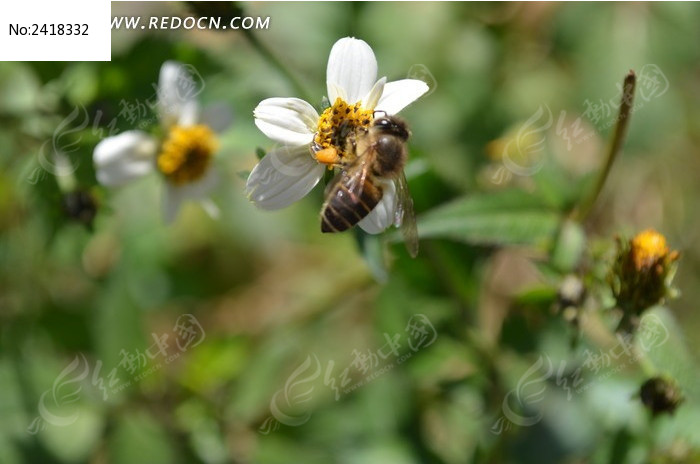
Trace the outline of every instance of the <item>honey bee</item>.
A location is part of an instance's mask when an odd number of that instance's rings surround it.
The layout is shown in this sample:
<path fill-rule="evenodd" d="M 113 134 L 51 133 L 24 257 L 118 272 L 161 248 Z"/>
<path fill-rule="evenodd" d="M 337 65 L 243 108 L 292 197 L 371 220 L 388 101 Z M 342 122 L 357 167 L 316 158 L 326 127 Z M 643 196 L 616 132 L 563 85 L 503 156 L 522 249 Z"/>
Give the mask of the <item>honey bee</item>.
<path fill-rule="evenodd" d="M 346 137 L 346 152 L 352 154 L 339 162 L 340 171 L 326 188 L 326 200 L 321 211 L 321 230 L 325 233 L 341 232 L 354 226 L 371 212 L 382 199 L 386 182 L 394 182 L 397 191 L 398 201 L 394 216 L 394 224 L 399 225 L 409 254 L 414 258 L 418 251 L 418 239 L 414 209 L 403 169 L 407 159 L 407 141 L 410 136 L 410 132 L 405 122 L 397 117 L 387 115 L 375 119 L 369 128 L 357 129 Z"/>

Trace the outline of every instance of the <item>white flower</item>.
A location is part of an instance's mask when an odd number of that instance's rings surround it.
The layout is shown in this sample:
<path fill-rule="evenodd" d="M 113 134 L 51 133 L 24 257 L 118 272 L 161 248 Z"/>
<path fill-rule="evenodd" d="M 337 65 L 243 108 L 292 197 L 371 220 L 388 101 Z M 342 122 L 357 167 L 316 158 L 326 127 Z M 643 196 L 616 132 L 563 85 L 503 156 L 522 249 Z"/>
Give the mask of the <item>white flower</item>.
<path fill-rule="evenodd" d="M 427 83 L 410 78 L 386 83 L 386 76 L 377 80 L 377 62 L 371 47 L 364 41 L 353 38 L 344 38 L 337 41 L 332 48 L 327 65 L 327 94 L 332 106 L 319 115 L 311 104 L 296 98 L 270 98 L 262 101 L 254 110 L 255 124 L 265 135 L 282 146 L 269 152 L 255 167 L 247 180 L 246 189 L 249 198 L 259 207 L 270 210 L 282 208 L 302 198 L 312 190 L 322 177 L 327 165 L 316 159 L 314 152 L 331 146 L 341 153 L 345 148 L 333 143 L 335 134 L 350 127 L 368 127 L 376 110 L 392 115 L 397 113 L 428 91 Z M 368 233 L 380 233 L 394 222 L 397 200 L 394 182 L 387 182 L 381 202 L 358 224 Z"/>
<path fill-rule="evenodd" d="M 201 109 L 196 97 L 201 89 L 201 83 L 195 80 L 199 77 L 190 66 L 168 60 L 161 66 L 157 94 L 157 113 L 165 134 L 163 138 L 159 139 L 143 131 L 133 130 L 101 140 L 95 148 L 93 156 L 98 181 L 108 187 L 118 187 L 152 172 L 158 172 L 164 180 L 163 212 L 166 223 L 173 221 L 183 201 L 191 199 L 200 201 L 207 212 L 215 216 L 219 211 L 208 196 L 218 180 L 212 165 L 213 157 L 218 145 L 215 134 L 228 127 L 231 121 L 231 114 L 225 106 L 217 105 Z"/>

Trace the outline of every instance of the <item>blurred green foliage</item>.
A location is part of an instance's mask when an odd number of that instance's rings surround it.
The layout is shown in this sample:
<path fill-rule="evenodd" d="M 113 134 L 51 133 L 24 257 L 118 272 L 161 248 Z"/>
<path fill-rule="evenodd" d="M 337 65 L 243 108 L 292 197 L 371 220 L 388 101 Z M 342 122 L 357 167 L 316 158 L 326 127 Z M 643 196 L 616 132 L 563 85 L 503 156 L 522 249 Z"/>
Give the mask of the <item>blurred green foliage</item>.
<path fill-rule="evenodd" d="M 239 31 L 113 31 L 113 60 L 108 63 L 0 63 L 0 463 L 8 463 L 510 463 L 700 463 L 697 313 L 693 303 L 700 295 L 700 215 L 697 207 L 700 128 L 699 7 L 693 3 L 526 4 L 376 3 L 247 3 L 239 6 L 247 15 L 271 17 L 271 29 L 252 33 L 277 63 Z M 256 210 L 244 197 L 242 176 L 256 164 L 256 147 L 272 148 L 253 123 L 252 110 L 262 98 L 299 95 L 280 65 L 319 106 L 325 91 L 325 65 L 332 43 L 349 34 L 366 40 L 376 52 L 380 74 L 392 80 L 419 75 L 432 81 L 434 91 L 403 112 L 413 131 L 408 177 L 419 218 L 421 253 L 412 261 L 397 237 L 356 237 L 350 233 L 326 236 L 318 228 L 322 188 L 289 209 L 271 213 Z M 222 136 L 217 164 L 223 179 L 214 198 L 223 213 L 217 222 L 195 205 L 187 205 L 174 225 L 161 223 L 159 179 L 148 178 L 112 192 L 96 184 L 91 151 L 103 137 L 141 126 L 123 116 L 123 105 L 151 98 L 162 61 L 172 59 L 193 65 L 204 78 L 203 102 L 226 102 L 235 114 L 234 126 Z M 611 330 L 618 318 L 605 282 L 616 235 L 629 236 L 648 227 L 657 228 L 682 255 L 676 281 L 682 298 L 647 311 L 663 341 L 648 334 L 633 341 L 616 339 Z M 627 141 L 590 216 L 582 224 L 568 218 L 594 183 L 617 112 L 622 79 L 630 68 L 638 72 L 638 91 Z M 650 375 L 672 375 L 686 398 L 674 415 L 651 416 L 638 399 L 639 387 Z M 114 3 L 113 15 L 189 15 L 185 3 Z M 202 330 L 196 345 L 180 351 L 174 344 L 178 317 L 192 313 Z M 407 326 L 419 313 L 434 327 L 436 338 L 430 345 L 411 351 Z M 400 348 L 363 373 L 356 355 L 388 352 L 386 336 L 399 335 Z M 58 176 L 54 148 L 63 152 L 76 172 Z M 562 285 L 569 276 L 586 289 L 562 299 Z M 334 394 L 345 368 L 355 390 Z M 165 353 L 153 347 L 163 334 L 170 334 Z M 124 355 L 137 355 L 138 367 L 128 372 Z M 66 195 L 77 190 L 85 201 L 66 203 Z"/>

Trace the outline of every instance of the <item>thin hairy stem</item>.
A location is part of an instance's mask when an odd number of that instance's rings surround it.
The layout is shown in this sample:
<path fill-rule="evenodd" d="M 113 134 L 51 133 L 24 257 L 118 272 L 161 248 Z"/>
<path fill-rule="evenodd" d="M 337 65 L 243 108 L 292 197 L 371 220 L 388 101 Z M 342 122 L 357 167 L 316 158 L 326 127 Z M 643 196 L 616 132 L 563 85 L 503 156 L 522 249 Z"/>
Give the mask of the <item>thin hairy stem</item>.
<path fill-rule="evenodd" d="M 594 187 L 588 195 L 581 201 L 579 205 L 574 211 L 572 215 L 573 219 L 583 223 L 592 210 L 604 186 L 613 165 L 621 149 L 626 137 L 630 117 L 632 112 L 636 81 L 636 75 L 631 69 L 624 79 L 623 88 L 623 92 L 618 116 L 611 142 L 608 147 L 605 164 L 598 176 Z"/>

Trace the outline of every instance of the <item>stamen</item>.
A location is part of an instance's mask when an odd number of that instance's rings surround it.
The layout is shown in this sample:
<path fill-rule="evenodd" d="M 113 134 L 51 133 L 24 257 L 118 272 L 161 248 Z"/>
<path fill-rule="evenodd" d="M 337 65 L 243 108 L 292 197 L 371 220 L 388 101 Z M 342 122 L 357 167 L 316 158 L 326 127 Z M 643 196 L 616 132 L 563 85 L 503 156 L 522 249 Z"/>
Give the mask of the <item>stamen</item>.
<path fill-rule="evenodd" d="M 189 183 L 199 179 L 205 174 L 210 164 L 212 157 L 218 146 L 218 142 L 210 128 L 204 125 L 195 125 L 186 127 L 176 126 L 171 129 L 166 140 L 162 144 L 161 152 L 157 159 L 157 167 L 171 183 L 178 185 Z"/>
<path fill-rule="evenodd" d="M 314 139 L 313 150 L 317 153 L 327 149 L 333 149 L 337 155 L 336 160 L 341 160 L 345 157 L 352 154 L 346 152 L 346 145 L 347 137 L 358 129 L 367 129 L 373 120 L 373 111 L 363 109 L 360 102 L 350 105 L 339 97 L 338 97 L 332 106 L 326 109 L 319 118 L 318 129 Z M 330 157 L 322 156 L 320 160 L 317 156 L 317 160 L 321 163 L 328 164 Z"/>
<path fill-rule="evenodd" d="M 648 268 L 664 258 L 669 254 L 669 250 L 667 246 L 665 237 L 661 234 L 649 228 L 635 236 L 631 243 L 631 256 L 637 270 Z"/>

